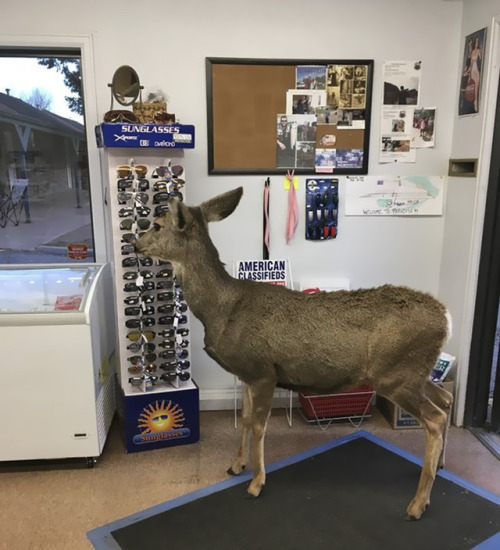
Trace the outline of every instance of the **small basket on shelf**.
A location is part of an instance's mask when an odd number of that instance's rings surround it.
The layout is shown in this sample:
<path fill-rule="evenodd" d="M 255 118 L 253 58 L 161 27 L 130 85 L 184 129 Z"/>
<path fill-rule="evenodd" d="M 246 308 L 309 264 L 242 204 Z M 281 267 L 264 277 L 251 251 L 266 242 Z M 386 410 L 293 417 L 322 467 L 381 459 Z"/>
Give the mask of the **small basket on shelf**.
<path fill-rule="evenodd" d="M 364 419 L 369 416 L 373 396 L 375 392 L 371 386 L 366 385 L 362 385 L 353 388 L 346 392 L 325 395 L 321 395 L 299 392 L 298 396 L 302 409 L 303 415 L 308 422 L 316 422 L 323 430 L 327 427 L 335 420 L 349 420 L 354 426 L 358 427 Z"/>

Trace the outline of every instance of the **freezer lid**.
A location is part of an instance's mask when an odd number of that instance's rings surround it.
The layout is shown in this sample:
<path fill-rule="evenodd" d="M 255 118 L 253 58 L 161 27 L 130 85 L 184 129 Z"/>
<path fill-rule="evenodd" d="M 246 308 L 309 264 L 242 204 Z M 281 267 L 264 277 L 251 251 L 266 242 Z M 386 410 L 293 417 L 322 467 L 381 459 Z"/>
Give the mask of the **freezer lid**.
<path fill-rule="evenodd" d="M 70 266 L 69 265 L 44 267 L 36 266 L 14 266 L 3 267 L 0 271 L 0 325 L 11 324 L 32 324 L 28 319 L 40 314 L 40 318 L 48 316 L 53 318 L 49 321 L 57 324 L 56 317 L 62 316 L 61 322 L 83 322 L 80 318 L 85 309 L 87 298 L 102 266 L 93 264 Z"/>

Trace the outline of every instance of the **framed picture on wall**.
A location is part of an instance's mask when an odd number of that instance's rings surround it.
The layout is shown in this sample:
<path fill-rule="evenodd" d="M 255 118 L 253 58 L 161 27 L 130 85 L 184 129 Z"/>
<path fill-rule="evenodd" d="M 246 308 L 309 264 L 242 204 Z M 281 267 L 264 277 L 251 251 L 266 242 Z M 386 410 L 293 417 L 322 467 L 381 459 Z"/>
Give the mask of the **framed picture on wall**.
<path fill-rule="evenodd" d="M 303 60 L 216 58 L 206 58 L 208 153 L 208 174 L 278 174 L 293 168 L 296 174 L 333 173 L 337 175 L 367 174 L 368 165 L 373 69 L 373 60 Z"/>
<path fill-rule="evenodd" d="M 481 86 L 486 40 L 486 33 L 487 29 L 483 28 L 465 37 L 464 53 L 462 64 L 459 98 L 458 116 L 475 114 L 479 112 L 480 104 Z"/>

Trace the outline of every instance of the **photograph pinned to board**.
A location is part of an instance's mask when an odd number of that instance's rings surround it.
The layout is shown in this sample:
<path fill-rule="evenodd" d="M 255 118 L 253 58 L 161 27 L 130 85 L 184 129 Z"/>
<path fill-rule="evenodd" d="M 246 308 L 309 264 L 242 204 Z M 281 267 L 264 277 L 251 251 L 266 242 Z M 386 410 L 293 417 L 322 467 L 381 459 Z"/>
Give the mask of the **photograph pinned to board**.
<path fill-rule="evenodd" d="M 413 112 L 413 122 L 411 144 L 411 148 L 419 148 L 434 147 L 435 143 L 435 124 L 436 108 L 415 108 Z"/>
<path fill-rule="evenodd" d="M 277 115 L 277 130 L 276 153 L 276 166 L 282 168 L 289 168 L 295 166 L 296 156 L 297 130 L 297 124 L 295 120 L 292 120 L 292 117 L 284 113 Z"/>
<path fill-rule="evenodd" d="M 307 114 L 315 114 L 315 110 L 317 107 L 326 106 L 326 90 L 308 90 L 292 89 L 286 91 L 286 114 L 296 114 L 300 115 Z"/>
<path fill-rule="evenodd" d="M 444 176 L 346 176 L 345 212 L 346 216 L 443 216 Z"/>
<path fill-rule="evenodd" d="M 328 240 L 336 238 L 338 233 L 338 178 L 315 178 L 313 179 L 306 179 L 306 213 L 305 236 L 306 240 Z"/>
<path fill-rule="evenodd" d="M 316 139 L 316 115 L 295 115 L 279 114 L 277 117 L 277 128 L 276 163 L 278 167 L 285 168 L 306 168 L 314 165 L 314 155 Z"/>
<path fill-rule="evenodd" d="M 325 65 L 302 66 L 300 64 L 296 69 L 296 88 L 303 90 L 325 90 L 326 88 L 327 70 Z"/>
<path fill-rule="evenodd" d="M 486 35 L 487 29 L 483 28 L 465 37 L 464 53 L 462 62 L 461 81 L 459 95 L 459 100 L 458 115 L 462 116 L 479 113 L 480 99 L 482 76 L 482 69 L 484 62 L 484 52 L 486 44 Z"/>
<path fill-rule="evenodd" d="M 383 63 L 383 76 L 384 88 L 383 105 L 418 105 L 420 92 L 422 63 L 421 61 L 387 61 Z"/>

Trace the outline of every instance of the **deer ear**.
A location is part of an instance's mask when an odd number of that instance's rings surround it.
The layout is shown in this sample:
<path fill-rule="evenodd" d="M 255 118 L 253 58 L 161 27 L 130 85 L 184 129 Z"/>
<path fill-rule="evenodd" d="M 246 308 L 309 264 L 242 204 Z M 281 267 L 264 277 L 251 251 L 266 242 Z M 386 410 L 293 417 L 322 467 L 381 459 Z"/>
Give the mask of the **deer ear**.
<path fill-rule="evenodd" d="M 172 199 L 169 203 L 169 210 L 171 214 L 171 219 L 173 224 L 178 230 L 183 231 L 187 223 L 189 214 L 187 208 L 181 200 L 176 199 Z"/>
<path fill-rule="evenodd" d="M 238 205 L 244 190 L 241 186 L 231 191 L 222 194 L 202 203 L 200 207 L 203 216 L 206 222 L 219 221 L 224 219 L 232 213 Z"/>

